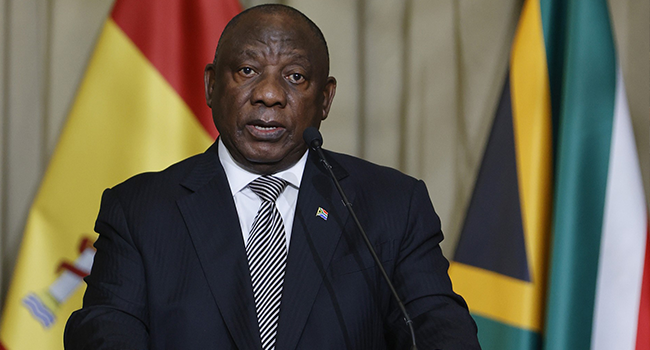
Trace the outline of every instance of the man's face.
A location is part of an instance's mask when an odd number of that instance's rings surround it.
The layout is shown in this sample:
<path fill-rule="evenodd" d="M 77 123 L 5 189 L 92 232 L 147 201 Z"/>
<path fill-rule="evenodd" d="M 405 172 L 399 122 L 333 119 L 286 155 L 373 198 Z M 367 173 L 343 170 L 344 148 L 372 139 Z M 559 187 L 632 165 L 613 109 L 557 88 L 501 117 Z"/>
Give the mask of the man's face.
<path fill-rule="evenodd" d="M 206 65 L 205 76 L 207 104 L 212 108 L 213 119 L 223 141 L 235 160 L 244 168 L 252 172 L 262 174 L 274 173 L 288 168 L 297 162 L 307 149 L 302 137 L 303 132 L 308 126 L 319 127 L 321 121 L 326 118 L 335 93 L 336 83 L 334 77 L 327 77 L 327 61 L 324 47 L 305 22 L 283 13 L 268 14 L 257 12 L 251 12 L 244 15 L 222 40 L 216 63 Z"/>

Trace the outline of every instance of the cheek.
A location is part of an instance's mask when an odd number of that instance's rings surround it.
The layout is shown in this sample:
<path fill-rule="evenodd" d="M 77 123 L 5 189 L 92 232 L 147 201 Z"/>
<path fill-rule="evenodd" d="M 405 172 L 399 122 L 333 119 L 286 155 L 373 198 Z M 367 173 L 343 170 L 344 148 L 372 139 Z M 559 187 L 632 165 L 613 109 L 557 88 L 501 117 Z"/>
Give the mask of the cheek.
<path fill-rule="evenodd" d="M 251 90 L 244 85 L 236 82 L 231 75 L 225 75 L 215 90 L 215 94 L 222 104 L 223 108 L 233 108 L 237 106 L 240 106 L 243 101 L 247 100 L 249 93 L 247 90 Z"/>
<path fill-rule="evenodd" d="M 241 122 L 246 103 L 246 99 L 240 95 L 229 92 L 217 95 L 213 104 L 213 115 L 215 119 L 215 123 L 218 123 L 230 128 L 233 128 Z"/>
<path fill-rule="evenodd" d="M 296 122 L 297 124 L 306 125 L 313 125 L 315 121 L 320 121 L 322 118 L 322 107 L 319 102 L 317 98 L 311 97 L 303 97 L 303 99 L 298 98 L 294 99 L 294 110 L 296 115 L 298 119 Z"/>

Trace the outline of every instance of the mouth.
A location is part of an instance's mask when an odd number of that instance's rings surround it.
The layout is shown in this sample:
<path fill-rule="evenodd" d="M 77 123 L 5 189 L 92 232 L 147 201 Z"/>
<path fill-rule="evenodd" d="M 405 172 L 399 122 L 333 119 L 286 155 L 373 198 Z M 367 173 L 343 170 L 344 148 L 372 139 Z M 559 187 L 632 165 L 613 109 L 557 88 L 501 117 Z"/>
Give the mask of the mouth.
<path fill-rule="evenodd" d="M 286 130 L 281 124 L 274 122 L 264 122 L 257 120 L 259 121 L 254 121 L 246 125 L 246 128 L 250 135 L 254 138 L 261 141 L 273 141 L 277 140 L 282 137 Z"/>

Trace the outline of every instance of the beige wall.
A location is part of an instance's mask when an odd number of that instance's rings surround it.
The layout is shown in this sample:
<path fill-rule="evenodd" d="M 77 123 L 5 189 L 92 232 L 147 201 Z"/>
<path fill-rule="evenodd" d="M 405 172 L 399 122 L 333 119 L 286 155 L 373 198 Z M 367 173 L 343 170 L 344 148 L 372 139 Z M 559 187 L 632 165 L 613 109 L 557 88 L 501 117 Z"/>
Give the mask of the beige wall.
<path fill-rule="evenodd" d="M 321 27 L 329 43 L 332 59 L 332 73 L 340 82 L 330 118 L 322 125 L 326 148 L 354 154 L 378 163 L 398 168 L 426 181 L 448 237 L 443 246 L 447 255 L 451 254 L 464 213 L 507 66 L 508 52 L 522 0 L 284 0 L 303 11 Z M 2 298 L 5 293 L 17 253 L 26 216 L 52 152 L 104 18 L 110 9 L 112 0 L 0 0 L 0 167 L 0 275 Z M 649 129 L 648 124 L 650 82 L 649 53 L 649 3 L 641 0 L 610 0 L 619 50 L 647 189 L 650 185 Z M 241 3 L 249 6 L 262 1 L 248 0 Z"/>

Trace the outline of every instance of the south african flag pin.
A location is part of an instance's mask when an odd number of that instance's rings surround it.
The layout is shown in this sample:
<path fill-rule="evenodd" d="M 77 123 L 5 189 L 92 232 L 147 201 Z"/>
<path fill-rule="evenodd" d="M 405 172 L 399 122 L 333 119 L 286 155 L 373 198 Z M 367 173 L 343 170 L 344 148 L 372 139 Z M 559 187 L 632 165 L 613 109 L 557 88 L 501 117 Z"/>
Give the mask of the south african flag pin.
<path fill-rule="evenodd" d="M 317 211 L 316 216 L 317 216 L 323 219 L 323 220 L 327 220 L 328 216 L 328 212 L 324 209 L 321 207 L 319 207 Z"/>

